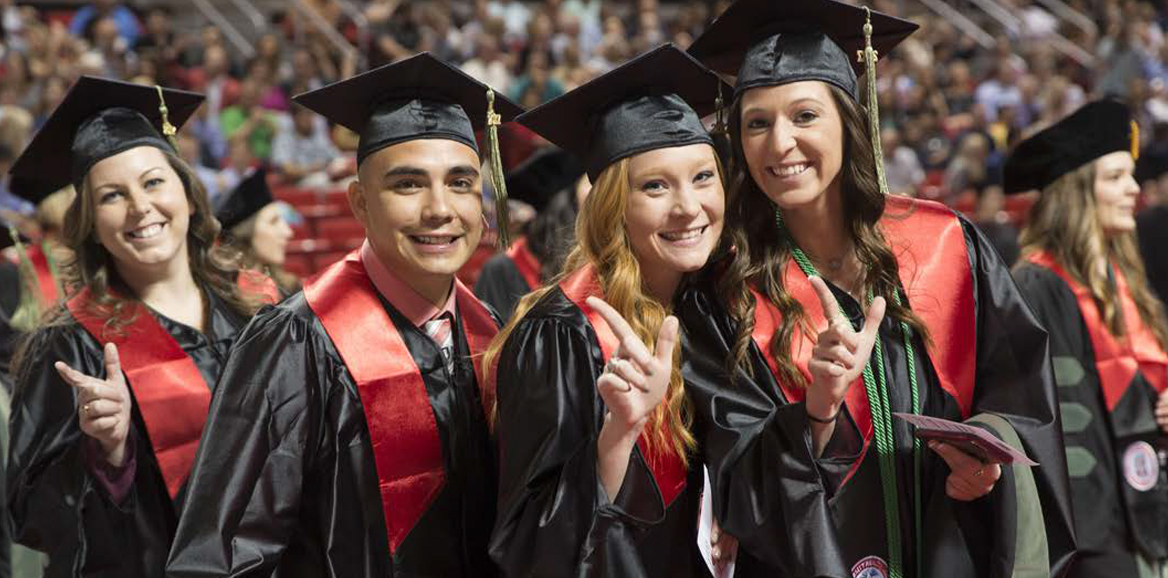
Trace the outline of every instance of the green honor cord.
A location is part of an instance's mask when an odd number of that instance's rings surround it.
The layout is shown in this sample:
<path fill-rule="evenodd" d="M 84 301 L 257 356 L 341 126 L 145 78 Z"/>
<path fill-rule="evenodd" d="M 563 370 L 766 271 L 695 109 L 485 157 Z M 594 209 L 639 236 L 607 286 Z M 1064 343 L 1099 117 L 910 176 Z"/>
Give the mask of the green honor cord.
<path fill-rule="evenodd" d="M 902 555 L 902 540 L 899 516 L 899 502 L 892 418 L 885 373 L 881 340 L 878 335 L 874 343 L 872 354 L 863 371 L 863 379 L 871 410 L 876 450 L 878 454 L 885 514 L 886 531 L 888 538 L 888 559 L 890 578 L 904 578 Z M 913 438 L 914 466 L 913 470 L 914 490 L 914 518 L 916 541 L 916 567 L 919 575 L 922 567 L 921 548 L 922 537 L 920 477 L 921 439 Z M 917 382 L 915 358 L 909 326 L 903 320 L 900 324 L 905 346 L 911 392 L 912 414 L 921 414 Z M 789 239 L 794 259 L 806 276 L 819 276 L 814 266 L 802 250 Z M 783 228 L 781 212 L 776 210 L 776 221 L 781 232 Z M 901 306 L 901 298 L 898 290 L 893 295 L 894 302 Z M 870 288 L 866 297 L 868 305 L 874 299 Z M 881 371 L 874 371 L 872 366 L 878 367 Z"/>

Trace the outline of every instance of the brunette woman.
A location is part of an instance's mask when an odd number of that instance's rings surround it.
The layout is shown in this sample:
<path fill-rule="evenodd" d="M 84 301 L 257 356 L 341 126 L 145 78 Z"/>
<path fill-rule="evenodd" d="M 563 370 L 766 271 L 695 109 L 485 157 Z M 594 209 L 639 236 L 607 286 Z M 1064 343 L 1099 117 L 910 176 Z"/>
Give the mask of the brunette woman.
<path fill-rule="evenodd" d="M 723 189 L 718 158 L 699 115 L 712 112 L 720 83 L 712 73 L 672 45 L 664 45 L 526 114 L 517 120 L 584 160 L 593 188 L 582 205 L 576 229 L 577 245 L 565 262 L 564 273 L 521 301 L 514 316 L 489 347 L 485 366 L 497 365 L 498 399 L 496 429 L 500 451 L 500 503 L 490 553 L 506 576 L 704 577 L 708 573 L 697 549 L 697 520 L 703 477 L 677 359 L 677 321 L 671 315 L 673 297 L 685 275 L 704 266 L 723 226 Z"/>
<path fill-rule="evenodd" d="M 220 368 L 237 332 L 264 298 L 237 288 L 235 267 L 214 248 L 218 229 L 202 187 L 190 168 L 178 158 L 167 137 L 201 104 L 201 95 L 82 76 L 12 168 L 15 174 L 52 180 L 57 188 L 71 181 L 78 193 L 66 215 L 63 240 L 76 259 L 66 267 L 73 282 L 66 287 L 67 300 L 51 320 L 32 334 L 15 363 L 7 489 L 16 541 L 49 555 L 45 576 L 161 577 L 183 498 L 185 485 Z"/>
<path fill-rule="evenodd" d="M 719 71 L 737 75 L 735 101 L 728 120 L 739 172 L 732 176 L 727 212 L 729 256 L 681 298 L 678 309 L 686 340 L 683 357 L 688 388 L 702 430 L 716 513 L 748 551 L 798 576 L 1015 576 L 1024 569 L 1043 575 L 1063 570 L 1073 548 L 1064 461 L 1045 332 L 1024 303 L 1000 258 L 970 223 L 938 204 L 887 196 L 881 170 L 876 111 L 861 107 L 857 74 L 868 74 L 866 102 L 875 107 L 875 60 L 917 28 L 911 23 L 831 0 L 738 0 L 695 42 L 689 51 Z M 897 412 L 979 424 L 1042 464 L 1035 469 L 986 463 L 948 443 L 923 443 Z"/>
<path fill-rule="evenodd" d="M 1063 120 L 1020 143 L 1008 158 L 1004 171 L 1006 192 L 1040 191 L 1022 235 L 1023 257 L 1014 274 L 1019 286 L 1041 323 L 1050 331 L 1051 352 L 1059 397 L 1079 549 L 1070 576 L 1134 577 L 1148 575 L 1141 567 L 1161 575 L 1168 552 L 1168 483 L 1160 465 L 1168 422 L 1168 403 L 1163 401 L 1168 369 L 1168 323 L 1162 306 L 1150 291 L 1136 243 L 1134 210 L 1140 190 L 1133 176 L 1139 136 L 1128 108 L 1115 100 L 1091 102 Z"/>
<path fill-rule="evenodd" d="M 282 297 L 286 297 L 300 290 L 300 280 L 282 267 L 286 259 L 288 243 L 294 235 L 290 223 L 299 219 L 300 215 L 286 203 L 275 200 L 267 183 L 267 170 L 258 169 L 244 179 L 236 188 L 217 203 L 215 213 L 221 227 L 221 239 L 242 255 L 241 265 L 251 270 L 258 271 L 274 280 Z"/>

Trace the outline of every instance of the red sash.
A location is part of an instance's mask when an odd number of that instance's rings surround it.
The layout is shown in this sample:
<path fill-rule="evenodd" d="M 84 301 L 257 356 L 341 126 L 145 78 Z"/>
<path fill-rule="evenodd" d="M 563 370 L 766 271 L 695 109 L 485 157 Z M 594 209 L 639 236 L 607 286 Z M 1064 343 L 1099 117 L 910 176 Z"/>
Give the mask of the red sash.
<path fill-rule="evenodd" d="M 445 478 L 442 448 L 435 416 L 421 375 L 413 357 L 378 297 L 378 293 L 367 274 L 357 249 L 305 285 L 304 293 L 308 304 L 320 320 L 357 385 L 367 423 L 377 473 L 390 550 L 393 555 L 444 486 Z M 481 355 L 498 329 L 490 314 L 464 285 L 455 280 L 457 307 L 478 376 Z M 480 384 L 483 407 L 493 407 L 494 390 Z"/>
<path fill-rule="evenodd" d="M 237 286 L 242 292 L 262 295 L 268 304 L 274 304 L 279 302 L 279 291 L 275 283 L 272 279 L 260 272 L 248 269 L 244 269 L 239 271 L 237 278 Z"/>
<path fill-rule="evenodd" d="M 930 333 L 933 344 L 927 349 L 942 388 L 956 399 L 963 419 L 970 416 L 974 389 L 976 362 L 973 282 L 963 230 L 959 219 L 945 206 L 935 202 L 888 196 L 886 210 L 880 224 L 885 237 L 898 261 L 899 276 L 911 308 L 924 322 Z M 784 287 L 791 296 L 800 302 L 813 332 L 827 325 L 817 294 L 796 263 L 790 259 L 784 270 Z M 777 364 L 770 353 L 771 337 L 782 319 L 778 310 L 758 292 L 752 289 L 756 302 L 754 339 L 774 375 L 778 376 Z M 858 379 L 848 389 L 845 401 L 865 440 L 865 452 L 873 432 L 870 406 L 862 379 Z M 809 363 L 816 336 L 806 334 L 796 325 L 792 338 L 792 357 L 805 378 L 810 381 Z M 789 402 L 803 401 L 805 390 L 787 383 L 779 383 Z"/>
<path fill-rule="evenodd" d="M 118 332 L 106 331 L 104 317 L 94 315 L 89 311 L 90 291 L 86 287 L 66 302 L 68 309 L 86 331 L 100 343 L 112 342 L 117 346 L 121 365 L 145 424 L 153 451 L 172 499 L 176 497 L 192 467 L 211 399 L 211 390 L 193 361 L 142 303 L 132 302 L 128 313 L 134 315 L 134 321 Z"/>
<path fill-rule="evenodd" d="M 605 320 L 586 303 L 587 296 L 604 297 L 593 267 L 589 265 L 571 275 L 560 283 L 560 289 L 585 315 L 595 332 L 606 363 L 619 346 L 618 340 Z M 685 465 L 679 457 L 671 453 L 665 453 L 658 451 L 650 452 L 644 432 L 636 442 L 651 469 L 655 481 L 661 493 L 665 506 L 668 508 L 685 487 L 687 471 Z"/>
<path fill-rule="evenodd" d="M 59 296 L 58 288 L 46 255 L 42 246 L 38 244 L 30 244 L 26 251 L 36 273 L 39 287 L 42 306 L 47 308 L 55 304 Z"/>
<path fill-rule="evenodd" d="M 1163 392 L 1168 384 L 1168 355 L 1160 347 L 1154 335 L 1141 318 L 1124 275 L 1118 268 L 1114 268 L 1118 299 L 1126 330 L 1123 338 L 1118 338 L 1109 331 L 1088 289 L 1078 282 L 1047 252 L 1039 252 L 1026 257 L 1029 262 L 1047 268 L 1064 280 L 1075 295 L 1093 347 L 1097 369 L 1108 410 L 1114 410 L 1139 370 L 1147 381 L 1159 392 Z"/>
<path fill-rule="evenodd" d="M 508 257 L 512 260 L 520 274 L 527 283 L 529 290 L 535 290 L 541 286 L 541 265 L 534 255 L 530 250 L 526 237 L 521 237 L 513 243 L 506 253 Z"/>

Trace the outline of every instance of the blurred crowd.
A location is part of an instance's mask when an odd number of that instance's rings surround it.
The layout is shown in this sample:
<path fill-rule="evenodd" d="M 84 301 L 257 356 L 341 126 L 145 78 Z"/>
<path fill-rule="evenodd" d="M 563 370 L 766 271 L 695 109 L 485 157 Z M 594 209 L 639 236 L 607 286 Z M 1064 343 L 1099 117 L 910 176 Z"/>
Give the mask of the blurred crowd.
<path fill-rule="evenodd" d="M 147 1 L 126 4 L 102 0 L 56 12 L 11 0 L 0 0 L 0 169 L 5 169 L 79 74 L 91 74 L 203 91 L 208 99 L 180 141 L 181 154 L 195 165 L 213 196 L 234 186 L 248 167 L 263 163 L 288 183 L 324 187 L 352 173 L 355 137 L 291 103 L 290 96 L 427 49 L 528 107 L 538 105 L 667 40 L 683 47 L 729 3 L 725 0 L 536 0 L 303 0 L 301 9 L 264 10 L 269 23 L 255 41 L 255 56 L 244 60 L 215 25 L 175 26 L 200 17 L 188 3 Z M 922 29 L 880 62 L 878 86 L 888 178 L 894 192 L 937 198 L 953 204 L 972 198 L 994 198 L 1004 152 L 1020 137 L 1067 114 L 1093 96 L 1112 94 L 1126 100 L 1139 115 L 1144 148 L 1168 152 L 1168 43 L 1165 39 L 1166 3 L 1140 0 L 1067 0 L 1068 7 L 1086 16 L 1086 22 L 1046 11 L 1044 3 L 1027 0 L 933 0 L 950 7 L 968 21 L 959 22 L 939 16 L 921 0 L 873 0 L 874 8 L 918 22 Z M 534 136 L 512 127 L 505 136 L 504 163 L 514 165 L 540 144 Z M 29 209 L 0 189 L 0 209 Z M 978 6 L 988 1 L 1003 8 L 996 18 Z M 352 45 L 340 51 L 334 43 L 337 36 Z"/>

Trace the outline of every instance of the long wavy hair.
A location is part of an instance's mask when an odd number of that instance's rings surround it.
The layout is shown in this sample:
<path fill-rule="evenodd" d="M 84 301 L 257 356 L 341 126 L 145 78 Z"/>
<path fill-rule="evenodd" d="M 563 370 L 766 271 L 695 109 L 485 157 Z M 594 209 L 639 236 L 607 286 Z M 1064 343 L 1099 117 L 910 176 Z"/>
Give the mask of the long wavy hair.
<path fill-rule="evenodd" d="M 1015 267 L 1024 266 L 1027 255 L 1044 251 L 1050 253 L 1062 268 L 1088 290 L 1102 316 L 1108 331 L 1117 337 L 1125 334 L 1124 322 L 1115 287 L 1101 263 L 1110 263 L 1118 267 L 1126 279 L 1141 319 L 1155 335 L 1162 349 L 1168 350 L 1168 326 L 1163 305 L 1155 298 L 1148 287 L 1144 265 L 1139 253 L 1135 232 L 1106 236 L 1098 219 L 1094 190 L 1096 171 L 1092 161 L 1060 177 L 1045 188 L 1030 209 L 1028 221 L 1020 236 L 1023 257 Z"/>
<path fill-rule="evenodd" d="M 640 265 L 633 251 L 624 227 L 614 227 L 612 223 L 623 223 L 628 200 L 632 192 L 629 177 L 629 158 L 614 163 L 601 172 L 582 206 L 576 221 L 575 232 L 576 244 L 565 259 L 563 271 L 542 288 L 531 293 L 521 299 L 513 316 L 492 342 L 485 353 L 483 367 L 491 371 L 506 341 L 525 314 L 546 295 L 555 289 L 561 281 L 589 265 L 594 267 L 605 301 L 624 317 L 642 341 L 652 348 L 662 323 L 672 310 L 672 303 L 661 303 L 648 293 L 643 280 Z M 649 417 L 645 430 L 650 452 L 666 455 L 675 455 L 688 463 L 688 453 L 697 446 L 691 430 L 693 409 L 685 393 L 680 367 L 680 346 L 675 350 L 669 384 L 664 400 Z M 715 154 L 719 177 L 723 175 L 720 163 Z"/>
<path fill-rule="evenodd" d="M 95 231 L 96 200 L 87 179 L 83 179 L 65 218 L 62 241 L 73 252 L 73 259 L 64 264 L 66 297 L 70 297 L 87 286 L 92 296 L 88 313 L 106 320 L 107 329 L 115 331 L 134 321 L 130 306 L 137 301 L 132 292 L 119 275 L 110 254 L 98 240 Z M 235 251 L 215 243 L 221 227 L 212 212 L 205 189 L 191 168 L 171 151 L 163 151 L 168 163 L 179 177 L 191 208 L 191 213 L 187 236 L 187 248 L 191 271 L 196 283 L 223 301 L 238 314 L 250 317 L 264 302 L 263 295 L 242 292 L 237 283 L 239 256 Z M 68 323 L 70 318 L 64 314 L 64 307 L 58 307 L 46 322 L 50 324 Z"/>
<path fill-rule="evenodd" d="M 752 372 L 746 357 L 752 337 L 756 304 L 750 289 L 755 288 L 779 310 L 782 319 L 771 341 L 770 354 L 777 362 L 779 382 L 805 387 L 806 382 L 790 354 L 796 326 L 803 326 L 804 333 L 815 334 L 807 325 L 803 306 L 784 288 L 783 273 L 792 255 L 792 243 L 789 235 L 777 230 L 775 205 L 752 179 L 741 144 L 741 101 L 740 97 L 735 102 L 730 115 L 730 132 L 735 160 L 735 168 L 728 195 L 727 224 L 723 245 L 735 248 L 717 283 L 718 294 L 726 296 L 728 311 L 739 327 L 726 370 L 732 374 L 737 367 Z M 888 306 L 886 315 L 907 324 L 928 342 L 928 330 L 905 302 L 898 306 L 892 296 L 900 287 L 897 260 L 877 224 L 884 215 L 886 199 L 879 189 L 865 111 L 849 94 L 829 84 L 832 97 L 843 124 L 843 160 L 839 176 L 844 220 L 863 270 L 867 272 L 862 284 L 862 292 L 885 297 Z"/>

